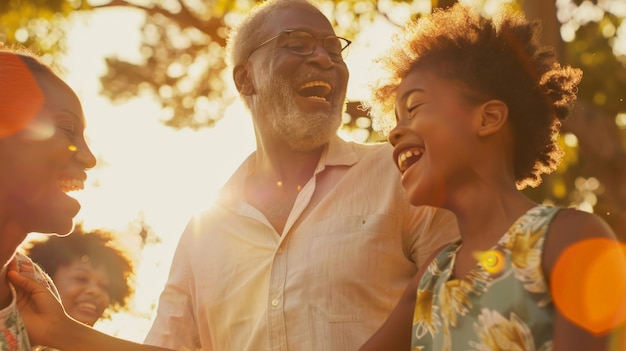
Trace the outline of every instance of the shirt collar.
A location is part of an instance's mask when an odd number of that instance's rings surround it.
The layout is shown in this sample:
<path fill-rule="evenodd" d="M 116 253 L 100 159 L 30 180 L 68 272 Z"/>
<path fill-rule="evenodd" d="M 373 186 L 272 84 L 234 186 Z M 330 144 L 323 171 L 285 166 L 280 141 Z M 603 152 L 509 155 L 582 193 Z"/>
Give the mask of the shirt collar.
<path fill-rule="evenodd" d="M 335 135 L 325 147 L 323 151 L 315 171 L 316 175 L 326 169 L 326 167 L 339 166 L 351 166 L 358 162 L 359 158 L 353 147 L 353 143 L 347 142 Z M 245 198 L 244 191 L 246 178 L 255 160 L 256 152 L 252 152 L 244 161 L 225 184 L 218 194 L 221 201 L 231 202 Z"/>

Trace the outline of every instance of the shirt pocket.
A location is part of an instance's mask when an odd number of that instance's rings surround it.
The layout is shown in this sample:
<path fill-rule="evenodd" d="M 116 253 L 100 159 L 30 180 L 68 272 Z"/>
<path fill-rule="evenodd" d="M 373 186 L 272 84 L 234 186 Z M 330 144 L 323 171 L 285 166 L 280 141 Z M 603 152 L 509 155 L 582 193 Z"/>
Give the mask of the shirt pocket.
<path fill-rule="evenodd" d="M 319 294 L 326 294 L 326 298 L 317 299 L 317 305 L 313 306 L 318 316 L 331 322 L 356 322 L 364 319 L 364 309 L 381 307 L 385 311 L 389 306 L 372 306 L 372 304 L 385 304 L 385 298 L 380 297 L 389 294 L 390 284 L 401 261 L 407 262 L 402 249 L 401 238 L 398 232 L 399 224 L 396 216 L 381 214 L 371 214 L 340 217 L 324 220 L 315 224 L 315 228 L 308 255 L 308 259 L 316 277 L 313 281 L 318 284 Z"/>

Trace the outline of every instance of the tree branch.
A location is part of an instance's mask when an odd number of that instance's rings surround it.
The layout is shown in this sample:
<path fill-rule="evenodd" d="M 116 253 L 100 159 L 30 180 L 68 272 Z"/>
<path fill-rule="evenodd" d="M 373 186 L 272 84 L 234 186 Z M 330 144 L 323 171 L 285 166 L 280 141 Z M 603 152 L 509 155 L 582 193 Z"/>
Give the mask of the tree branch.
<path fill-rule="evenodd" d="M 178 0 L 181 10 L 176 13 L 171 12 L 158 5 L 150 6 L 145 6 L 129 2 L 125 0 L 111 0 L 109 3 L 91 6 L 93 10 L 97 9 L 117 7 L 132 8 L 140 10 L 144 12 L 149 16 L 160 15 L 178 24 L 182 29 L 187 28 L 194 28 L 209 36 L 215 42 L 223 46 L 225 45 L 225 39 L 216 35 L 219 32 L 218 29 L 224 26 L 220 18 L 212 17 L 206 20 L 202 19 L 197 16 L 187 7 L 183 1 Z"/>

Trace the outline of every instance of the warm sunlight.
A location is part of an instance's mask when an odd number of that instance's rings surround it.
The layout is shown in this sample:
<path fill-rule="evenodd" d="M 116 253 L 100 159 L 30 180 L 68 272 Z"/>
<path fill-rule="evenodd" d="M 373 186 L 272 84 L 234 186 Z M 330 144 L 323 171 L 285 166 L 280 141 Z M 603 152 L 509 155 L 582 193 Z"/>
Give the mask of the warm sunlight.
<path fill-rule="evenodd" d="M 61 76 L 76 92 L 82 101 L 86 122 L 86 138 L 99 164 L 88 173 L 85 189 L 75 195 L 83 206 L 76 219 L 86 230 L 103 229 L 116 233 L 123 249 L 130 252 L 136 268 L 135 295 L 130 303 L 130 312 L 121 312 L 113 315 L 111 320 L 99 320 L 93 327 L 106 333 L 141 343 L 151 326 L 160 294 L 166 281 L 172 257 L 180 236 L 189 218 L 214 200 L 218 190 L 241 163 L 255 148 L 254 132 L 249 114 L 237 99 L 213 127 L 196 131 L 188 129 L 174 129 L 162 123 L 163 109 L 146 93 L 119 105 L 100 95 L 100 78 L 106 71 L 105 57 L 116 57 L 137 62 L 144 56 L 140 53 L 145 12 L 127 7 L 73 12 L 67 32 L 67 54 L 56 64 L 64 69 Z M 371 24 L 361 21 L 357 38 L 349 33 L 336 33 L 353 41 L 346 60 L 350 73 L 347 98 L 352 101 L 369 99 L 369 83 L 377 74 L 373 60 L 391 44 L 390 39 L 397 28 L 389 22 L 392 17 L 399 24 L 416 12 L 429 13 L 434 1 L 424 0 L 399 4 L 384 0 L 372 2 L 360 2 L 359 6 L 376 8 L 389 16 L 387 20 L 381 16 Z M 606 271 L 590 269 L 586 276 L 579 275 L 581 268 L 572 271 L 572 262 L 562 260 L 562 271 L 555 277 L 568 281 L 577 276 L 588 282 L 604 282 L 616 289 L 614 304 L 593 305 L 596 289 L 581 290 L 582 297 L 590 300 L 586 315 L 566 303 L 573 301 L 569 289 L 555 289 L 564 295 L 554 300 L 572 321 L 591 330 L 603 331 L 614 326 L 615 320 L 605 320 L 621 302 L 626 283 L 619 286 L 606 281 Z M 555 198 L 579 196 L 572 204 L 585 211 L 593 212 L 607 178 L 599 178 L 595 173 L 588 176 L 577 175 L 574 189 L 568 189 L 563 179 L 548 184 Z M 561 36 L 567 42 L 574 39 L 581 24 L 575 21 L 587 6 L 608 14 L 609 1 L 583 2 L 582 6 L 574 6 L 567 1 L 556 1 L 559 19 L 570 18 L 561 28 Z M 608 150 L 605 146 L 589 147 L 590 134 L 570 130 L 563 137 L 563 144 L 571 149 L 590 150 Z M 503 269 L 503 257 L 497 250 L 479 251 L 476 256 L 487 272 L 498 273 Z M 613 49 L 617 55 L 626 52 L 626 22 L 619 29 L 608 23 L 602 33 L 606 38 L 616 33 Z M 481 7 L 485 16 L 492 16 L 496 4 L 515 2 L 511 0 L 458 0 L 463 4 Z M 355 13 L 343 10 L 335 13 L 337 22 L 355 23 Z M 626 113 L 622 112 L 614 119 L 622 132 L 626 126 Z M 578 150 L 570 163 L 563 163 L 571 171 L 584 164 L 574 159 L 578 157 Z M 204 77 L 181 69 L 176 71 L 178 77 Z M 626 13 L 626 5 L 621 8 L 616 0 L 612 5 L 614 13 Z M 194 88 L 189 88 L 207 101 L 210 96 Z M 594 51 L 588 61 L 601 61 Z M 357 135 L 339 135 L 346 139 L 360 139 Z M 593 99 L 604 97 L 604 86 Z M 211 107 L 203 105 L 196 116 Z M 569 259 L 575 261 L 580 254 L 575 252 Z M 626 318 L 626 312 L 619 315 L 621 324 Z M 222 88 L 212 88 L 211 92 L 223 92 Z M 621 245 L 618 258 L 626 248 Z M 605 214 L 611 212 L 598 205 Z M 196 55 L 203 58 L 212 55 Z"/>
<path fill-rule="evenodd" d="M 101 10 L 91 14 L 75 16 L 68 38 L 69 53 L 60 64 L 67 69 L 65 78 L 81 97 L 87 122 L 86 134 L 91 147 L 99 162 L 98 166 L 89 172 L 85 190 L 75 195 L 82 203 L 82 209 L 77 218 L 87 229 L 104 228 L 117 231 L 123 245 L 134 254 L 138 266 L 136 291 L 132 313 L 121 313 L 114 315 L 112 320 L 99 321 L 95 327 L 108 333 L 136 341 L 142 341 L 150 325 L 159 294 L 167 277 L 171 258 L 179 237 L 189 217 L 214 199 L 216 192 L 240 163 L 254 148 L 254 137 L 249 116 L 237 100 L 216 127 L 197 131 L 172 129 L 159 122 L 160 108 L 149 97 L 137 98 L 120 105 L 112 105 L 105 97 L 99 96 L 100 85 L 99 77 L 105 70 L 104 56 L 117 56 L 132 60 L 139 57 L 138 46 L 140 39 L 139 27 L 143 21 L 142 12 L 127 10 Z M 363 30 L 360 35 L 378 44 L 374 46 L 352 46 L 347 61 L 351 74 L 348 98 L 355 99 L 366 98 L 368 79 L 371 75 L 371 61 L 382 48 L 381 43 L 387 43 L 393 28 L 381 24 Z M 141 247 L 138 232 L 144 222 L 161 241 Z"/>
<path fill-rule="evenodd" d="M 118 313 L 113 319 L 97 322 L 95 327 L 108 333 L 136 341 L 142 341 L 150 326 L 159 294 L 167 277 L 171 258 L 179 237 L 189 217 L 214 199 L 216 192 L 235 169 L 254 148 L 254 135 L 249 117 L 239 101 L 235 102 L 215 127 L 197 131 L 187 129 L 177 130 L 165 126 L 159 119 L 162 114 L 159 106 L 149 97 L 136 98 L 124 104 L 112 105 L 105 97 L 99 96 L 100 86 L 99 76 L 105 71 L 105 56 L 117 56 L 129 60 L 139 60 L 140 26 L 143 20 L 143 12 L 126 9 L 107 9 L 92 13 L 74 14 L 72 25 L 68 32 L 68 54 L 60 65 L 68 70 L 64 77 L 81 98 L 87 122 L 87 137 L 91 147 L 99 162 L 98 166 L 89 172 L 85 190 L 76 194 L 83 206 L 76 220 L 83 221 L 86 229 L 106 228 L 118 232 L 123 246 L 134 253 L 137 264 L 137 281 L 132 313 Z M 349 100 L 367 99 L 369 81 L 373 76 L 372 60 L 390 43 L 390 38 L 395 28 L 383 19 L 375 24 L 363 27 L 350 49 L 346 62 L 350 70 Z M 160 238 L 142 247 L 138 233 L 143 223 L 151 229 L 152 238 Z M 424 7 L 418 11 L 429 12 L 430 8 Z"/>
<path fill-rule="evenodd" d="M 82 201 L 82 209 L 77 218 L 88 228 L 106 228 L 120 232 L 120 241 L 134 254 L 138 264 L 136 294 L 133 303 L 133 314 L 116 314 L 112 321 L 100 321 L 94 327 L 131 340 L 142 341 L 150 324 L 154 306 L 167 276 L 171 255 L 187 220 L 193 213 L 213 200 L 216 191 L 254 147 L 253 134 L 248 116 L 237 102 L 229 111 L 229 116 L 221 121 L 217 127 L 196 132 L 189 130 L 176 131 L 159 122 L 160 107 L 148 98 L 135 99 L 121 105 L 112 105 L 106 98 L 99 96 L 99 77 L 105 68 L 104 55 L 115 55 L 130 59 L 138 57 L 139 27 L 143 19 L 139 11 L 103 11 L 76 18 L 68 36 L 69 53 L 61 65 L 67 69 L 65 77 L 81 98 L 87 122 L 86 134 L 91 147 L 99 162 L 98 166 L 89 172 L 85 190 L 75 195 Z M 140 248 L 139 232 L 142 220 L 162 242 Z"/>

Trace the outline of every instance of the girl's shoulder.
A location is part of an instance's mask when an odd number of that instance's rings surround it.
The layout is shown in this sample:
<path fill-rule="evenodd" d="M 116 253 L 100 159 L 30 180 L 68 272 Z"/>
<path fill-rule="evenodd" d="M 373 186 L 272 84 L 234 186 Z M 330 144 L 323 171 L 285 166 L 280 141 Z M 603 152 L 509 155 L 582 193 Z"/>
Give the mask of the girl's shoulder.
<path fill-rule="evenodd" d="M 573 245 L 596 239 L 605 239 L 611 241 L 617 242 L 616 235 L 608 224 L 602 218 L 595 214 L 571 208 L 562 208 L 554 217 L 549 227 L 543 253 L 543 266 L 546 273 L 551 272 L 557 259 L 561 256 L 564 250 Z"/>
<path fill-rule="evenodd" d="M 616 240 L 615 234 L 608 224 L 602 218 L 595 214 L 571 208 L 563 208 L 557 213 L 550 226 L 549 231 L 549 235 L 557 242 L 561 242 L 566 245 L 572 244 L 578 241 L 594 238 L 604 238 Z"/>

